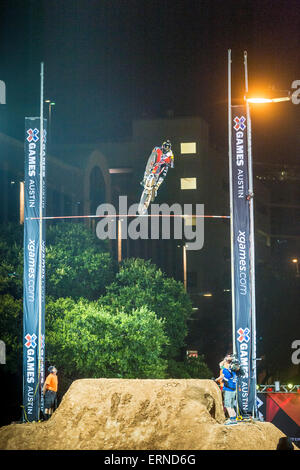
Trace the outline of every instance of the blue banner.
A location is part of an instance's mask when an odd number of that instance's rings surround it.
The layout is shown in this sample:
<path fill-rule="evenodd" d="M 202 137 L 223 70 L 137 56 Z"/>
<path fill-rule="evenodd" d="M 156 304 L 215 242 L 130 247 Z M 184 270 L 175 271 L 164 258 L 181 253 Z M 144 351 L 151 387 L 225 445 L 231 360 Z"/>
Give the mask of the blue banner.
<path fill-rule="evenodd" d="M 235 327 L 235 343 L 237 356 L 242 367 L 242 374 L 238 375 L 237 395 L 238 413 L 243 416 L 252 414 L 255 402 L 256 391 L 255 372 L 253 368 L 252 312 L 251 291 L 250 260 L 250 219 L 249 196 L 248 154 L 247 147 L 247 129 L 246 106 L 232 106 L 232 188 L 233 204 L 232 208 L 233 226 L 234 283 Z"/>
<path fill-rule="evenodd" d="M 46 201 L 45 175 L 46 141 L 46 131 L 43 131 L 42 165 L 40 165 L 40 146 L 41 142 L 40 127 L 40 118 L 25 118 L 25 174 L 24 197 L 24 267 L 23 292 L 23 421 L 38 421 L 40 416 L 40 410 L 43 410 L 43 396 L 41 391 L 45 376 L 44 366 L 45 358 L 45 234 L 45 222 L 40 217 L 45 217 Z M 46 129 L 46 119 L 42 125 Z"/>

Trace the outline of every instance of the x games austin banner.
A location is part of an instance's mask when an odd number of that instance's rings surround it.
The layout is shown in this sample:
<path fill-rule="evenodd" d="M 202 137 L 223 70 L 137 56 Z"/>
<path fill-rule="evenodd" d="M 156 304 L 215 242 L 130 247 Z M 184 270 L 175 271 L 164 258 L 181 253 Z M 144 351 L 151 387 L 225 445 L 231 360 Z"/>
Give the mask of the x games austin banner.
<path fill-rule="evenodd" d="M 23 299 L 23 406 L 24 420 L 35 421 L 39 419 L 40 411 L 43 407 L 43 396 L 41 392 L 41 388 L 44 382 L 44 363 L 45 307 L 45 221 L 34 220 L 30 218 L 37 218 L 45 215 L 46 196 L 45 181 L 45 165 L 46 131 L 44 131 L 43 146 L 43 153 L 42 178 L 40 178 L 40 145 L 41 141 L 40 130 L 40 118 L 25 118 L 25 187 L 24 210 L 24 276 Z M 42 127 L 46 128 L 46 119 Z M 40 192 L 40 183 L 43 184 Z"/>
<path fill-rule="evenodd" d="M 255 379 L 252 361 L 252 327 L 251 322 L 252 318 L 250 272 L 250 214 L 248 197 L 249 191 L 248 159 L 247 144 L 247 127 L 246 110 L 245 106 L 233 106 L 232 111 L 232 185 L 233 205 L 232 209 L 233 223 L 234 282 L 235 324 L 236 329 L 235 334 L 236 352 L 244 374 L 238 376 L 238 385 L 237 392 L 238 410 L 241 415 L 252 414 L 255 402 Z"/>

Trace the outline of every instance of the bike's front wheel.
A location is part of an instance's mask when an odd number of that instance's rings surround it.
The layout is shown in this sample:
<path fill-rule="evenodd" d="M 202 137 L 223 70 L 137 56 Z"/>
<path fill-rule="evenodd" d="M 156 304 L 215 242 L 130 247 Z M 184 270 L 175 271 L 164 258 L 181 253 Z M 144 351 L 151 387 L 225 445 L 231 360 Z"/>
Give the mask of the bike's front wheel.
<path fill-rule="evenodd" d="M 144 215 L 147 211 L 148 208 L 151 201 L 152 196 L 152 192 L 146 191 L 145 188 L 141 196 L 140 202 L 138 208 L 138 212 L 140 215 Z"/>

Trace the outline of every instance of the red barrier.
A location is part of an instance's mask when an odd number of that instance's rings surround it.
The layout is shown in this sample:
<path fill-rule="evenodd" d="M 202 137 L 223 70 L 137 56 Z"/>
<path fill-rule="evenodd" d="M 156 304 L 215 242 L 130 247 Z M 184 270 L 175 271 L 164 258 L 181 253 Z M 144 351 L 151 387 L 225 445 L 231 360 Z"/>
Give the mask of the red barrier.
<path fill-rule="evenodd" d="M 261 413 L 265 421 L 270 422 L 273 424 L 291 439 L 295 445 L 300 448 L 300 393 L 286 393 L 277 392 L 273 393 L 257 393 L 259 403 L 258 408 L 259 413 Z"/>

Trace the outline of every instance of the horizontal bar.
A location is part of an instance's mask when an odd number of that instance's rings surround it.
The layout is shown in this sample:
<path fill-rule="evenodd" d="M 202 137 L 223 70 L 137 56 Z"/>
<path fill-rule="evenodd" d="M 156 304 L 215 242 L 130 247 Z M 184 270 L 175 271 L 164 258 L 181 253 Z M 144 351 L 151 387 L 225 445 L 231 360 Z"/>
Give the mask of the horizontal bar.
<path fill-rule="evenodd" d="M 108 214 L 104 215 L 94 215 L 60 216 L 46 216 L 41 218 L 37 217 L 26 218 L 26 220 L 39 220 L 41 219 L 46 220 L 63 219 L 96 218 L 101 218 L 106 217 L 110 218 L 117 217 L 121 218 L 130 217 L 176 217 L 189 218 L 187 217 L 194 218 L 207 218 L 230 219 L 230 216 L 214 215 L 193 215 L 187 214 L 189 215 L 183 214 L 146 214 L 140 215 L 118 214 Z"/>

